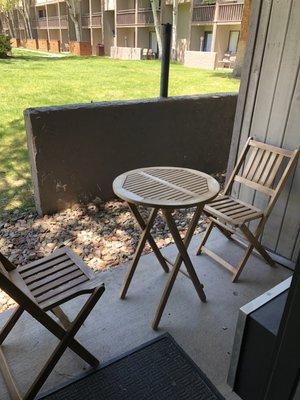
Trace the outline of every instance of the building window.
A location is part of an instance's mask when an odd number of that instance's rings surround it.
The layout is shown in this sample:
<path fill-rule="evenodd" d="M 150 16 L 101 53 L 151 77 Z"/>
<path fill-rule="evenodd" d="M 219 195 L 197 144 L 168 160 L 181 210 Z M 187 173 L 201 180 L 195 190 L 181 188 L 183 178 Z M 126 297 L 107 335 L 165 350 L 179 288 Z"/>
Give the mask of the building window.
<path fill-rule="evenodd" d="M 38 11 L 38 18 L 44 18 L 45 16 L 45 10 L 41 9 L 39 10 Z"/>
<path fill-rule="evenodd" d="M 232 54 L 236 54 L 237 50 L 238 43 L 239 39 L 239 36 L 240 32 L 238 31 L 230 31 L 228 47 L 228 53 Z"/>
<path fill-rule="evenodd" d="M 203 51 L 205 52 L 209 52 L 211 51 L 212 39 L 212 31 L 206 31 L 204 32 L 204 36 Z"/>

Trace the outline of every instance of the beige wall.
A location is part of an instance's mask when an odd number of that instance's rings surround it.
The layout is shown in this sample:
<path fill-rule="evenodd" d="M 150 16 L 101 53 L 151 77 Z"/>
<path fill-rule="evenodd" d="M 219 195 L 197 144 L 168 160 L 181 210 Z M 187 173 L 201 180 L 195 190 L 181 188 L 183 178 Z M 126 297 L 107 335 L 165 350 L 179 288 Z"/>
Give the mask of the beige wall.
<path fill-rule="evenodd" d="M 110 55 L 110 48 L 114 45 L 114 41 L 113 30 L 115 30 L 115 19 L 114 12 L 110 11 L 106 11 L 105 13 L 105 17 L 103 20 L 103 25 L 104 33 L 103 35 L 104 39 L 105 53 L 106 55 Z"/>
<path fill-rule="evenodd" d="M 208 26 L 200 25 L 196 25 L 198 26 L 193 25 L 191 28 L 191 36 L 189 50 L 194 51 L 200 51 L 200 39 L 202 35 L 204 38 L 204 32 L 207 31 L 212 31 L 213 29 L 212 25 L 206 25 Z"/>
<path fill-rule="evenodd" d="M 187 49 L 188 49 L 190 34 L 191 12 L 191 3 L 185 3 L 183 4 L 179 4 L 178 11 L 178 17 L 177 40 L 177 57 L 179 61 L 183 62 L 184 60 L 184 54 Z"/>
<path fill-rule="evenodd" d="M 217 29 L 216 46 L 215 51 L 217 52 L 217 56 L 218 60 L 221 60 L 228 49 L 230 31 L 240 31 L 240 24 L 236 25 L 218 25 Z"/>
<path fill-rule="evenodd" d="M 190 67 L 206 69 L 215 69 L 216 65 L 216 60 L 217 54 L 214 52 L 191 51 L 186 51 L 185 54 L 184 61 L 184 65 Z"/>

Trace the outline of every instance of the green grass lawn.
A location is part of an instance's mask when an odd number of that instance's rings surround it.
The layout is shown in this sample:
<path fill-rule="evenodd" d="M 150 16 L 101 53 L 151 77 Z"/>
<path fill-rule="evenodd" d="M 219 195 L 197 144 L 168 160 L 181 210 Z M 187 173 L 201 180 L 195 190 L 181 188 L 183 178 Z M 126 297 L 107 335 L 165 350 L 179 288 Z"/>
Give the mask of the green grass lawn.
<path fill-rule="evenodd" d="M 50 57 L 41 53 L 15 49 L 11 59 L 0 60 L 0 174 L 0 211 L 11 210 L 17 207 L 27 208 L 33 205 L 31 181 L 23 119 L 23 110 L 30 107 L 113 100 L 150 98 L 157 97 L 159 92 L 160 65 L 159 61 L 123 61 L 94 57 L 83 58 L 70 56 L 64 57 Z M 239 80 L 232 77 L 230 72 L 218 71 L 218 72 L 188 68 L 178 64 L 171 64 L 169 95 L 186 95 L 219 92 L 234 92 L 239 90 Z"/>

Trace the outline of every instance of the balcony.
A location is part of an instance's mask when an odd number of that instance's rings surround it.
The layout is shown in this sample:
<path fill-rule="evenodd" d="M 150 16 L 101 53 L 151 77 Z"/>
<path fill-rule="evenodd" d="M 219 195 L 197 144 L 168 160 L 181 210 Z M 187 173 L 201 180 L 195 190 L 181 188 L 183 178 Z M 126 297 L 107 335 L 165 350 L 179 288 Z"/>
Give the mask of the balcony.
<path fill-rule="evenodd" d="M 219 10 L 217 20 L 219 22 L 239 22 L 242 20 L 243 12 L 243 4 L 220 4 L 219 6 Z"/>
<path fill-rule="evenodd" d="M 117 25 L 130 26 L 135 25 L 135 9 L 129 9 L 125 10 L 121 10 L 117 11 L 116 22 Z"/>
<path fill-rule="evenodd" d="M 100 12 L 94 12 L 93 14 L 92 12 L 91 21 L 91 26 L 94 27 L 101 27 L 102 25 L 102 13 Z"/>
<path fill-rule="evenodd" d="M 94 12 L 90 17 L 90 14 L 85 14 L 81 16 L 81 19 L 82 27 L 86 28 L 97 27 L 101 27 L 102 25 L 102 13 L 100 12 Z"/>
<path fill-rule="evenodd" d="M 231 3 L 221 4 L 217 7 L 214 5 L 198 5 L 194 6 L 192 22 L 195 23 L 211 23 L 215 22 L 222 23 L 228 23 L 241 22 L 243 13 L 243 4 Z"/>
<path fill-rule="evenodd" d="M 138 10 L 137 19 L 137 23 L 143 25 L 153 25 L 154 23 L 153 14 L 152 9 L 146 8 L 148 9 L 140 9 Z M 158 17 L 159 19 L 159 15 L 158 13 Z"/>
<path fill-rule="evenodd" d="M 41 18 L 38 18 L 38 19 L 34 21 L 33 26 L 38 29 L 47 29 L 47 18 L 45 17 Z"/>
<path fill-rule="evenodd" d="M 48 28 L 53 29 L 59 29 L 60 27 L 60 20 L 59 16 L 50 16 L 52 17 L 48 17 Z"/>
<path fill-rule="evenodd" d="M 195 6 L 193 10 L 193 19 L 192 17 L 193 22 L 213 22 L 215 13 L 215 5 L 208 5 L 206 6 Z"/>

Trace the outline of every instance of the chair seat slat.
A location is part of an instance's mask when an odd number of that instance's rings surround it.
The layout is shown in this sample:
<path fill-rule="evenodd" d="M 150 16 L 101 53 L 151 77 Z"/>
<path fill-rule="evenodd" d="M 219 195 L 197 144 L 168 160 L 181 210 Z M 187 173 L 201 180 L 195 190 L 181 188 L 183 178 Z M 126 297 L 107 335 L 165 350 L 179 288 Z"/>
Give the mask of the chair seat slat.
<path fill-rule="evenodd" d="M 42 295 L 48 292 L 61 286 L 67 282 L 69 282 L 81 276 L 84 276 L 81 270 L 77 268 L 76 270 L 60 277 L 58 277 L 54 280 L 46 284 L 35 289 L 34 290 L 30 288 L 30 289 L 35 297 L 37 298 Z"/>

